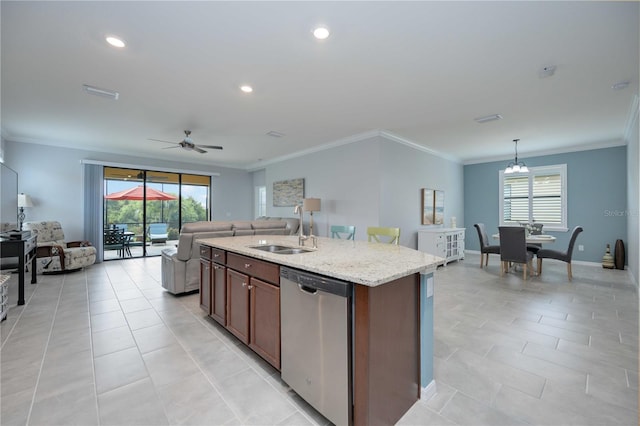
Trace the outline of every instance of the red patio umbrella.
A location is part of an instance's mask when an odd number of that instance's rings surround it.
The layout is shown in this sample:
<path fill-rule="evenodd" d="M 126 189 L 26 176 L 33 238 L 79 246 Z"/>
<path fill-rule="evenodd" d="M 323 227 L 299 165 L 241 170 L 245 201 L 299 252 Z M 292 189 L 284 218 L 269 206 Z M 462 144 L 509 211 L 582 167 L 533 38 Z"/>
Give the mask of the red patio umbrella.
<path fill-rule="evenodd" d="M 105 196 L 105 199 L 110 200 L 144 200 L 144 186 L 140 185 L 139 186 L 125 190 L 109 194 Z M 146 200 L 177 200 L 176 196 L 148 187 L 146 189 Z"/>

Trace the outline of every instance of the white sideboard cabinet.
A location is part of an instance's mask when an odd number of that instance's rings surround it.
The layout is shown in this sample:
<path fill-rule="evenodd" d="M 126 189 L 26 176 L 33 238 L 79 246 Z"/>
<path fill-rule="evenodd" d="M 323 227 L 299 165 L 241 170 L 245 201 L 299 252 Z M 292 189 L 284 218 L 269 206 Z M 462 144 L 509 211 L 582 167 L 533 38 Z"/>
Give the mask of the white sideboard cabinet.
<path fill-rule="evenodd" d="M 444 265 L 450 262 L 456 260 L 464 259 L 464 252 L 465 228 L 431 228 L 418 231 L 418 250 L 437 256 L 444 258 Z"/>

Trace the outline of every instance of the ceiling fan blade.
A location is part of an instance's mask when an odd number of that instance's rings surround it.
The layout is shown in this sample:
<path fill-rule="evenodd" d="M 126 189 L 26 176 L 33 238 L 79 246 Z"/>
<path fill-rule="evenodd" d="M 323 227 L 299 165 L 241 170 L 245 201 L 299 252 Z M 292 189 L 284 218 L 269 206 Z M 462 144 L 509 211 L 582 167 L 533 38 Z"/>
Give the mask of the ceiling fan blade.
<path fill-rule="evenodd" d="M 166 143 L 170 143 L 175 144 L 178 142 L 174 142 L 162 140 L 155 139 L 149 138 L 147 139 L 151 141 L 156 141 Z"/>
<path fill-rule="evenodd" d="M 161 148 L 164 149 L 171 149 L 181 147 L 178 145 L 176 145 L 174 146 Z"/>
<path fill-rule="evenodd" d="M 195 146 L 212 149 L 222 150 L 224 148 L 221 146 L 205 145 L 201 145 L 199 144 Z"/>
<path fill-rule="evenodd" d="M 202 154 L 208 152 L 202 149 L 197 146 L 195 146 L 191 149 L 197 152 Z"/>

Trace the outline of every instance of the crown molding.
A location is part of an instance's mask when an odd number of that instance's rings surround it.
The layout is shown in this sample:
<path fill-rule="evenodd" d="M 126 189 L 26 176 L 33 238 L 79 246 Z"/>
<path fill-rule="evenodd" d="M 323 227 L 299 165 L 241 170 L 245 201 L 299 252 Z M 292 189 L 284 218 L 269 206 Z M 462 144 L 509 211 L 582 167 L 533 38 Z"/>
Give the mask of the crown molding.
<path fill-rule="evenodd" d="M 409 147 L 441 158 L 460 163 L 458 158 L 442 153 L 408 140 L 385 130 L 377 129 L 357 134 L 322 145 L 271 159 L 252 164 L 246 167 L 246 170 L 250 172 L 260 170 L 269 165 L 296 158 L 314 153 L 332 149 L 341 146 L 362 141 L 376 137 L 382 137 L 389 141 L 398 143 Z"/>
<path fill-rule="evenodd" d="M 599 149 L 610 148 L 620 146 L 625 146 L 626 144 L 625 140 L 619 139 L 620 140 L 605 141 L 592 144 L 585 144 L 555 149 L 526 152 L 526 159 L 527 158 L 576 152 Z M 481 164 L 499 161 L 506 161 L 513 160 L 513 155 L 505 156 L 487 157 L 478 159 L 467 160 L 462 164 L 465 165 Z"/>

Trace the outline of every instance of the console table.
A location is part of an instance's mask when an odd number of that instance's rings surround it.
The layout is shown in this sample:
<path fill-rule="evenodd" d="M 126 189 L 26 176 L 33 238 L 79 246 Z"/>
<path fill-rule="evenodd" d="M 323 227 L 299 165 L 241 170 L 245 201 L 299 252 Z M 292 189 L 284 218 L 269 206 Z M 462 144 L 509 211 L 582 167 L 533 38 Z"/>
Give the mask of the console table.
<path fill-rule="evenodd" d="M 431 228 L 418 231 L 418 250 L 437 256 L 444 258 L 444 266 L 449 262 L 456 260 L 464 259 L 464 252 L 465 228 Z"/>
<path fill-rule="evenodd" d="M 31 284 L 37 283 L 36 270 L 36 266 L 37 236 L 32 236 L 23 240 L 17 239 L 0 238 L 0 257 L 7 258 L 18 257 L 19 288 L 18 305 L 25 305 L 24 295 L 25 267 L 30 259 L 31 261 Z"/>

